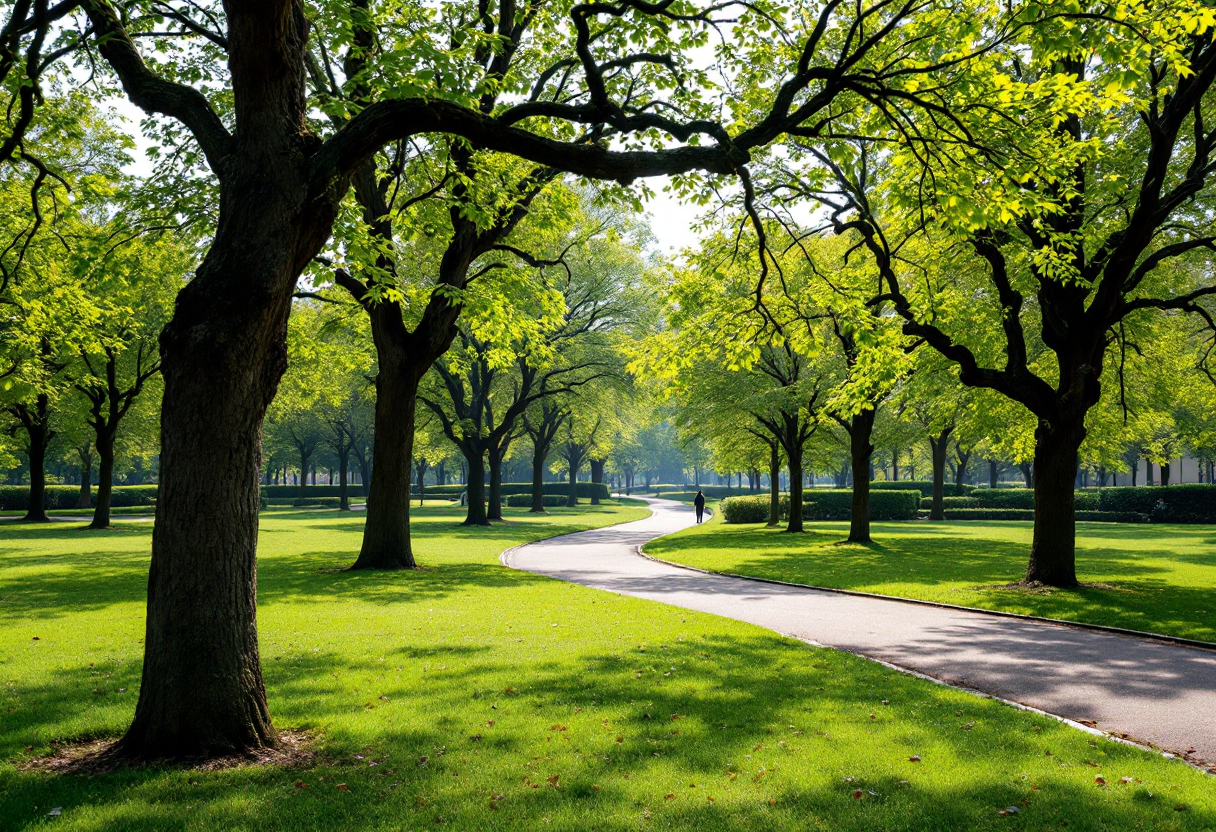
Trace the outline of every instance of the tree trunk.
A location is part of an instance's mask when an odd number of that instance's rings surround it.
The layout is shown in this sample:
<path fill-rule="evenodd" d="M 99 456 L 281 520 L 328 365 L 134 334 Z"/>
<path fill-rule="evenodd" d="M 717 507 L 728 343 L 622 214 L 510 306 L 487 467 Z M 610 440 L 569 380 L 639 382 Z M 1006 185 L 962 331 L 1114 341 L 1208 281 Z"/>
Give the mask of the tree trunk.
<path fill-rule="evenodd" d="M 91 507 L 92 503 L 91 491 L 92 469 L 92 454 L 91 450 L 87 456 L 81 455 L 81 485 L 77 503 L 77 507 L 82 509 Z"/>
<path fill-rule="evenodd" d="M 1170 485 L 1171 469 L 1171 461 L 1166 461 L 1160 465 L 1161 476 L 1160 477 L 1161 486 L 1166 487 Z"/>
<path fill-rule="evenodd" d="M 567 507 L 574 507 L 578 505 L 577 488 L 577 477 L 578 467 L 572 461 L 569 465 L 569 476 L 567 502 Z"/>
<path fill-rule="evenodd" d="M 1022 462 L 1018 466 L 1023 476 L 1024 483 L 1024 487 L 1029 488 L 1034 488 L 1036 471 L 1032 463 L 1028 463 Z"/>
<path fill-rule="evenodd" d="M 949 439 L 954 427 L 946 427 L 937 438 L 929 436 L 932 459 L 932 500 L 929 518 L 932 521 L 944 521 L 944 486 L 946 459 Z"/>
<path fill-rule="evenodd" d="M 966 474 L 970 457 L 974 449 L 964 452 L 956 445 L 957 468 L 955 474 L 955 484 L 961 487 L 966 482 Z"/>
<path fill-rule="evenodd" d="M 111 435 L 97 436 L 96 443 L 99 459 L 99 467 L 97 497 L 93 518 L 88 528 L 93 529 L 106 529 L 111 527 L 111 513 L 113 474 L 115 455 L 114 449 L 115 437 Z"/>
<path fill-rule="evenodd" d="M 349 447 L 339 451 L 339 497 L 340 501 L 339 510 L 347 512 L 351 510 L 349 501 L 348 482 Z"/>
<path fill-rule="evenodd" d="M 998 487 L 999 465 L 997 461 L 993 459 L 988 459 L 989 473 L 989 486 L 994 489 Z"/>
<path fill-rule="evenodd" d="M 859 473 L 870 471 L 870 462 L 874 449 L 871 438 L 876 411 L 867 408 L 852 417 L 850 431 L 850 450 L 852 466 L 854 472 L 852 496 L 851 500 L 849 542 L 866 544 L 871 542 L 870 519 L 870 479 Z"/>
<path fill-rule="evenodd" d="M 1029 583 L 1039 583 L 1057 587 L 1077 587 L 1075 564 L 1075 498 L 1074 483 L 1078 461 L 1078 451 L 1085 434 L 1083 411 L 1079 417 L 1058 420 L 1053 426 L 1041 419 L 1037 429 L 1034 463 L 1035 519 L 1032 546 L 1025 580 Z"/>
<path fill-rule="evenodd" d="M 479 450 L 472 452 L 465 450 L 465 457 L 467 464 L 467 493 L 468 499 L 467 514 L 463 525 L 489 526 L 490 522 L 486 512 L 485 473 L 484 450 Z"/>
<path fill-rule="evenodd" d="M 899 463 L 898 465 L 899 450 L 897 447 L 892 450 L 892 481 L 899 481 Z"/>
<path fill-rule="evenodd" d="M 593 458 L 590 460 L 591 480 L 593 486 L 603 484 L 604 469 L 606 464 L 607 459 L 597 459 Z M 590 501 L 591 505 L 600 505 L 599 490 L 593 487 L 592 494 Z"/>
<path fill-rule="evenodd" d="M 803 489 L 802 446 L 796 442 L 786 449 L 789 467 L 790 516 L 785 531 L 792 533 L 801 533 L 804 529 L 804 523 L 802 513 Z"/>
<path fill-rule="evenodd" d="M 49 395 L 41 394 L 36 397 L 35 410 L 22 419 L 22 423 L 27 433 L 28 443 L 28 457 L 30 473 L 30 485 L 28 494 L 27 511 L 21 522 L 49 522 L 45 502 L 46 479 L 45 462 L 47 449 L 54 434 L 49 427 Z"/>
<path fill-rule="evenodd" d="M 530 511 L 534 513 L 545 513 L 543 485 L 543 475 L 549 449 L 542 443 L 534 440 L 533 451 L 532 480 L 531 493 L 532 503 Z"/>
<path fill-rule="evenodd" d="M 256 555 L 263 419 L 285 369 L 287 324 L 296 280 L 331 233 L 333 206 L 311 198 L 302 67 L 307 22 L 298 6 L 292 14 L 276 9 L 229 20 L 233 85 L 243 87 L 235 103 L 237 121 L 253 120 L 238 136 L 225 164 L 218 223 L 212 245 L 193 279 L 179 292 L 172 320 L 160 335 L 164 392 L 161 419 L 160 480 L 152 542 L 142 683 L 133 723 L 113 751 L 126 758 L 207 757 L 276 745 L 260 667 L 256 618 Z M 254 39 L 274 45 L 261 50 L 250 67 L 249 45 Z M 278 39 L 261 37 L 273 25 Z"/>
<path fill-rule="evenodd" d="M 502 511 L 501 489 L 502 477 L 502 449 L 491 446 L 488 450 L 488 455 L 490 480 L 488 500 L 488 520 L 503 520 Z"/>
<path fill-rule="evenodd" d="M 781 452 L 777 447 L 777 443 L 772 443 L 769 447 L 769 526 L 775 528 L 781 524 Z"/>
<path fill-rule="evenodd" d="M 410 489 L 418 381 L 403 350 L 378 348 L 379 370 L 376 379 L 376 397 L 374 421 L 375 453 L 369 483 L 364 486 L 366 495 L 366 518 L 360 553 L 351 569 L 416 569 L 410 538 Z M 373 326 L 373 338 L 384 337 Z"/>

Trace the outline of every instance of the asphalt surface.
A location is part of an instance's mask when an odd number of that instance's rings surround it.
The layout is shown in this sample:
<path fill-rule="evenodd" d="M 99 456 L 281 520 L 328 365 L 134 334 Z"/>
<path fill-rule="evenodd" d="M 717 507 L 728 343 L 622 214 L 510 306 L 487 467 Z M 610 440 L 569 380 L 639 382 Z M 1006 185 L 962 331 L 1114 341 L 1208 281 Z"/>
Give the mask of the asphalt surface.
<path fill-rule="evenodd" d="M 876 659 L 951 684 L 1025 705 L 1180 756 L 1202 767 L 1216 767 L 1216 652 L 1139 638 L 1032 621 L 703 574 L 649 560 L 636 552 L 640 544 L 694 524 L 692 508 L 672 501 L 648 500 L 654 513 L 641 521 L 536 542 L 507 552 L 502 560 L 510 567 L 592 587 L 749 622 L 795 638 Z"/>

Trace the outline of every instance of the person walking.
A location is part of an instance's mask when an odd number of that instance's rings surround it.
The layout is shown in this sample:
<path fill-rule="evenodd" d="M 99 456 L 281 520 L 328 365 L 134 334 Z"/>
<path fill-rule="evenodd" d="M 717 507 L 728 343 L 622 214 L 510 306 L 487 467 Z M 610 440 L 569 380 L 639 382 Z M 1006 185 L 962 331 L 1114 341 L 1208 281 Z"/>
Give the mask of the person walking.
<path fill-rule="evenodd" d="M 698 524 L 702 523 L 705 505 L 705 498 L 702 492 L 699 489 L 694 499 L 694 505 L 696 512 L 696 521 Z"/>

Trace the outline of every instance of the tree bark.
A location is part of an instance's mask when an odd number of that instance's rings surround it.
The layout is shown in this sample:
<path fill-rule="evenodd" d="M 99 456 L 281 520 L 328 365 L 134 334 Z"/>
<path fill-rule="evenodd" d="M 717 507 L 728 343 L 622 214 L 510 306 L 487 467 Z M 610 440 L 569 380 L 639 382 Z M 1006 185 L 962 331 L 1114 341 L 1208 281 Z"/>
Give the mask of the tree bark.
<path fill-rule="evenodd" d="M 791 533 L 801 533 L 804 529 L 804 523 L 802 514 L 803 494 L 803 470 L 802 465 L 803 449 L 799 443 L 793 443 L 786 449 L 789 469 L 790 514 L 785 531 Z"/>
<path fill-rule="evenodd" d="M 997 461 L 993 459 L 988 459 L 989 473 L 989 487 L 994 489 L 998 487 L 999 465 Z"/>
<path fill-rule="evenodd" d="M 16 414 L 27 434 L 28 444 L 27 448 L 30 473 L 30 485 L 28 493 L 27 511 L 21 522 L 49 522 L 45 504 L 46 476 L 45 464 L 47 449 L 55 434 L 49 427 L 49 395 L 40 393 L 36 398 L 33 410 L 25 406 Z"/>
<path fill-rule="evenodd" d="M 944 521 L 944 486 L 946 459 L 950 436 L 953 430 L 953 426 L 945 428 L 937 437 L 930 436 L 929 441 L 931 446 L 933 485 L 932 501 L 929 519 L 933 521 Z"/>
<path fill-rule="evenodd" d="M 1160 465 L 1161 476 L 1160 477 L 1161 486 L 1166 487 L 1170 485 L 1171 469 L 1171 461 L 1166 461 Z"/>
<path fill-rule="evenodd" d="M 97 498 L 93 516 L 88 528 L 93 529 L 108 529 L 111 525 L 111 512 L 113 477 L 115 458 L 115 436 L 107 430 L 104 436 L 97 436 L 96 443 L 99 459 L 99 465 Z"/>
<path fill-rule="evenodd" d="M 591 473 L 591 482 L 595 485 L 599 485 L 603 483 L 604 470 L 607 460 L 593 458 L 589 461 Z M 593 488 L 592 495 L 590 502 L 593 505 L 600 505 L 600 500 L 598 490 Z"/>
<path fill-rule="evenodd" d="M 369 484 L 365 485 L 367 516 L 359 555 L 351 569 L 416 569 L 410 534 L 410 488 L 418 379 L 409 369 L 402 349 L 387 348 L 378 343 L 379 368 L 375 382 L 376 396 L 374 419 L 375 448 Z M 373 315 L 373 339 L 388 339 L 388 335 L 377 327 Z"/>
<path fill-rule="evenodd" d="M 503 520 L 501 495 L 502 473 L 502 448 L 491 446 L 488 450 L 488 455 L 490 482 L 489 487 L 487 516 L 489 520 Z"/>
<path fill-rule="evenodd" d="M 578 467 L 572 463 L 569 466 L 569 474 L 567 502 L 567 507 L 574 507 L 578 505 L 577 486 L 577 479 Z"/>
<path fill-rule="evenodd" d="M 548 453 L 548 447 L 534 439 L 533 450 L 532 481 L 531 493 L 532 503 L 530 511 L 534 513 L 545 513 L 543 486 L 543 475 Z"/>
<path fill-rule="evenodd" d="M 870 478 L 860 473 L 870 471 L 870 462 L 874 449 L 871 439 L 876 412 L 870 408 L 853 415 L 849 429 L 851 461 L 854 473 L 850 517 L 850 529 L 848 541 L 854 543 L 871 543 L 870 516 Z"/>
<path fill-rule="evenodd" d="M 1029 583 L 1039 583 L 1057 587 L 1074 587 L 1078 585 L 1075 567 L 1075 497 L 1074 484 L 1078 461 L 1078 450 L 1085 436 L 1083 410 L 1079 416 L 1058 419 L 1055 425 L 1041 419 L 1037 429 L 1034 463 L 1035 519 L 1032 546 L 1025 581 Z"/>
<path fill-rule="evenodd" d="M 467 492 L 468 498 L 467 515 L 463 525 L 489 526 L 490 522 L 486 512 L 485 473 L 484 451 L 478 449 L 474 451 L 465 450 L 468 475 Z"/>

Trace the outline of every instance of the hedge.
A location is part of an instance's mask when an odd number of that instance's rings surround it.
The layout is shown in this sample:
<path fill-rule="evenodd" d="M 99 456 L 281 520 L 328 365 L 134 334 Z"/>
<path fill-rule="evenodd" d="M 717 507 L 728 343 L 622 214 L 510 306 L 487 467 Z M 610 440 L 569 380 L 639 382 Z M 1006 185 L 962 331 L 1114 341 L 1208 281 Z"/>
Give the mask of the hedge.
<path fill-rule="evenodd" d="M 300 497 L 300 485 L 262 485 L 260 494 L 272 500 L 287 498 L 295 499 Z M 304 499 L 333 497 L 340 498 L 341 485 L 310 485 L 306 486 Z M 347 490 L 348 496 L 363 496 L 363 486 L 358 484 L 348 484 Z"/>
<path fill-rule="evenodd" d="M 966 508 L 945 509 L 945 519 L 963 521 L 1034 521 L 1034 509 Z M 1152 521 L 1150 516 L 1144 513 L 1077 510 L 1076 520 L 1082 522 L 1145 523 Z"/>
<path fill-rule="evenodd" d="M 745 488 L 722 486 L 669 485 L 671 486 L 655 486 L 654 491 L 655 495 L 675 499 L 691 499 L 699 489 L 707 499 L 719 500 L 734 496 L 755 496 L 762 494 L 768 499 L 768 492 L 767 488 L 757 493 Z M 682 497 L 683 494 L 691 495 L 686 498 Z"/>
<path fill-rule="evenodd" d="M 804 494 L 803 519 L 817 521 L 850 519 L 852 495 L 852 490 L 808 489 Z M 877 521 L 899 521 L 916 519 L 921 493 L 915 490 L 899 491 L 876 491 L 870 493 L 870 519 Z M 721 504 L 724 521 L 728 523 L 761 523 L 769 520 L 770 495 L 730 497 Z M 781 520 L 788 520 L 790 508 L 788 495 L 781 495 Z"/>
<path fill-rule="evenodd" d="M 1130 512 L 1149 515 L 1153 522 L 1184 523 L 1216 523 L 1216 486 L 1205 484 L 1181 484 L 1163 487 L 1159 486 L 1144 486 L 1112 487 L 1096 489 L 1098 497 L 1098 510 L 1106 512 Z M 1081 493 L 1093 493 L 1092 489 Z"/>
<path fill-rule="evenodd" d="M 113 488 L 111 502 L 112 507 L 150 506 L 156 502 L 157 485 L 117 486 Z M 79 499 L 80 485 L 47 485 L 44 504 L 48 510 L 76 508 Z M 0 510 L 26 510 L 28 506 L 29 485 L 2 485 L 0 489 Z M 96 501 L 96 485 L 92 491 L 92 499 Z"/>
<path fill-rule="evenodd" d="M 457 498 L 468 490 L 467 485 L 450 484 L 441 486 L 427 485 L 424 490 L 424 497 L 450 497 Z M 610 498 L 610 490 L 605 483 L 580 482 L 576 483 L 576 494 L 579 499 L 590 499 L 597 491 L 600 499 Z M 530 496 L 532 491 L 532 483 L 502 483 L 500 493 L 504 500 L 509 496 L 522 494 Z M 569 486 L 568 482 L 547 482 L 542 484 L 542 495 L 568 496 Z M 484 489 L 488 500 L 489 485 Z M 415 487 L 413 493 L 417 496 Z"/>
<path fill-rule="evenodd" d="M 931 497 L 933 493 L 933 481 L 897 481 L 880 480 L 870 482 L 871 492 L 878 491 L 889 491 L 918 490 L 922 496 Z M 943 483 L 943 494 L 948 497 L 957 497 L 969 495 L 976 489 L 973 485 L 960 485 L 953 483 Z"/>
<path fill-rule="evenodd" d="M 513 494 L 506 497 L 504 501 L 506 506 L 511 507 L 532 507 L 532 497 L 529 492 L 528 494 Z M 563 495 L 546 494 L 542 496 L 542 502 L 545 507 L 552 507 L 565 506 L 567 502 L 567 496 Z"/>

